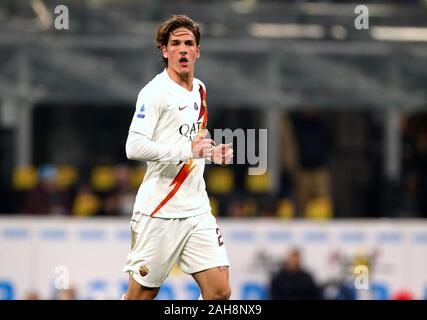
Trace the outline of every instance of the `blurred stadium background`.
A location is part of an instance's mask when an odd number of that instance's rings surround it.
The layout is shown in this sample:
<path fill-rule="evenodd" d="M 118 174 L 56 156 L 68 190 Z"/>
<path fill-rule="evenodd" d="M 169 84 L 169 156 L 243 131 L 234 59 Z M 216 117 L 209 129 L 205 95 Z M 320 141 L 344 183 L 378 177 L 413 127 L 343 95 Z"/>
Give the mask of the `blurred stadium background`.
<path fill-rule="evenodd" d="M 222 228 L 230 259 L 233 299 L 271 299 L 271 286 L 288 286 L 272 276 L 293 248 L 300 248 L 303 267 L 312 276 L 319 297 L 326 299 L 427 299 L 427 0 L 378 1 L 298 1 L 238 0 L 234 1 L 40 0 L 1 0 L 0 8 L 0 299 L 118 299 L 126 288 L 127 278 L 121 271 L 129 246 L 128 226 L 134 197 L 145 170 L 145 165 L 126 159 L 124 147 L 138 91 L 162 68 L 159 54 L 153 44 L 154 30 L 170 14 L 185 13 L 202 24 L 202 55 L 195 73 L 208 87 L 209 128 L 268 128 L 268 172 L 261 176 L 247 176 L 248 165 L 207 166 L 206 179 L 213 210 Z M 160 292 L 159 299 L 196 299 L 199 291 L 191 278 L 175 269 Z M 370 29 L 357 31 L 355 7 L 360 4 L 368 5 Z M 55 30 L 55 8 L 65 4 L 69 11 L 69 30 Z M 369 288 L 356 289 L 355 282 L 367 282 L 356 266 L 366 266 Z M 298 291 L 298 280 L 292 281 L 289 298 Z"/>

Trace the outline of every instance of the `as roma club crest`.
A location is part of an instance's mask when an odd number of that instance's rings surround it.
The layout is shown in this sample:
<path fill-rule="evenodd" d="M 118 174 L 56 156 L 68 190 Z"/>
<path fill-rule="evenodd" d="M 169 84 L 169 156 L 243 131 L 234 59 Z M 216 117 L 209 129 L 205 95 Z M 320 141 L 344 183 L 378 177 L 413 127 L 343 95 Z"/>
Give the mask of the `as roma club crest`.
<path fill-rule="evenodd" d="M 139 272 L 142 277 L 146 276 L 148 274 L 149 270 L 147 266 L 142 266 L 139 268 Z"/>

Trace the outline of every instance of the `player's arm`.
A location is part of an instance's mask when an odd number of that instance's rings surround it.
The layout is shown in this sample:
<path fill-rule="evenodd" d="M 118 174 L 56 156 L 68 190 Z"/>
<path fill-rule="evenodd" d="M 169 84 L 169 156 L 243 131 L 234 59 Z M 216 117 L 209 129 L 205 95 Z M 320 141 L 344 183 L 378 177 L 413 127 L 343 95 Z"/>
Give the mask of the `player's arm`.
<path fill-rule="evenodd" d="M 212 139 L 205 139 L 206 134 L 200 139 L 192 143 L 180 144 L 182 145 L 159 143 L 152 140 L 154 130 L 160 118 L 162 111 L 162 106 L 166 103 L 162 100 L 164 96 L 159 92 L 153 92 L 153 90 L 143 89 L 138 96 L 135 113 L 131 123 L 126 144 L 126 152 L 128 159 L 147 161 L 165 161 L 176 162 L 185 161 L 191 158 L 210 158 L 212 154 L 212 147 L 214 143 Z"/>
<path fill-rule="evenodd" d="M 175 161 L 173 162 L 185 161 L 192 157 L 191 147 L 190 143 L 181 146 L 175 145 L 163 144 L 151 141 L 149 138 L 140 133 L 136 132 L 130 131 L 126 143 L 126 152 L 127 158 L 132 160 L 153 161 Z"/>
<path fill-rule="evenodd" d="M 213 154 L 213 149 L 214 141 L 210 139 L 201 138 L 182 146 L 169 144 L 164 144 L 151 141 L 148 137 L 136 132 L 130 131 L 126 143 L 126 152 L 128 159 L 134 160 L 153 161 L 170 161 L 174 162 L 185 161 L 191 158 L 199 159 L 202 158 L 211 158 Z"/>

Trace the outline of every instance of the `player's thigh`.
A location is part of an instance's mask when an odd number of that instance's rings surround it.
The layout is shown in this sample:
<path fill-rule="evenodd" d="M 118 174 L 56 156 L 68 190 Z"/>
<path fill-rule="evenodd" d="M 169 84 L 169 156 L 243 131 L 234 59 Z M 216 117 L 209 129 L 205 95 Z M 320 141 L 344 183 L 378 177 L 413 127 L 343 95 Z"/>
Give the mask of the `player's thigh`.
<path fill-rule="evenodd" d="M 178 260 L 178 266 L 184 273 L 191 274 L 212 268 L 222 266 L 228 266 L 229 264 L 224 241 L 220 229 L 216 223 L 215 217 L 210 214 L 204 214 L 193 219 L 194 227 L 182 251 Z"/>
<path fill-rule="evenodd" d="M 137 219 L 137 223 L 133 225 L 133 230 L 135 242 L 127 258 L 126 264 L 124 271 L 129 273 L 132 278 L 143 287 L 152 288 L 160 287 L 169 274 L 173 266 L 176 262 L 189 235 L 189 227 L 178 220 L 180 219 L 167 219 L 153 218 L 146 216 Z"/>

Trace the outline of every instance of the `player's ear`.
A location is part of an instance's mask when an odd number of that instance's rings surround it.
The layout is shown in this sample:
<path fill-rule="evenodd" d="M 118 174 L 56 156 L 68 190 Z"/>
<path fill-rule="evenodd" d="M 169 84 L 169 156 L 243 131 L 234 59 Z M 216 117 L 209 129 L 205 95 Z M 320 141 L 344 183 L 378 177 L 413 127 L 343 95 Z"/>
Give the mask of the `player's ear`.
<path fill-rule="evenodd" d="M 161 49 L 163 57 L 167 59 L 168 58 L 168 54 L 166 46 L 162 46 Z"/>
<path fill-rule="evenodd" d="M 197 48 L 197 53 L 196 58 L 200 58 L 200 50 L 201 52 L 200 44 Z"/>

